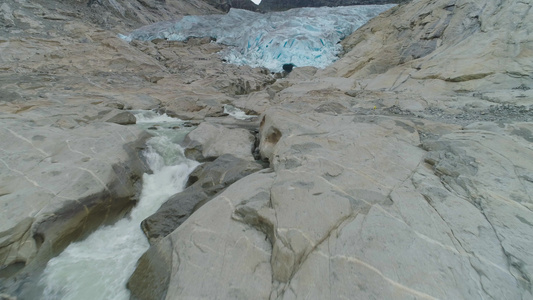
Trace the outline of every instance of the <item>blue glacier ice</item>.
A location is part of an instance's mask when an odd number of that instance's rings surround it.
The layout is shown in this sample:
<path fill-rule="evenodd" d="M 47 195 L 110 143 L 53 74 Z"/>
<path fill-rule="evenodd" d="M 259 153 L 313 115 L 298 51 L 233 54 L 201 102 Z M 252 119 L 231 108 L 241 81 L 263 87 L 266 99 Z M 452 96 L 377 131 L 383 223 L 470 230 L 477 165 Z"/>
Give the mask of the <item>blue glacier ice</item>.
<path fill-rule="evenodd" d="M 150 40 L 158 38 L 172 40 L 183 41 L 191 37 L 213 37 L 217 42 L 231 47 L 221 53 L 222 57 L 230 63 L 255 67 L 265 67 L 273 71 L 281 71 L 283 64 L 291 63 L 298 67 L 305 66 L 312 66 L 323 68 L 335 61 L 342 48 L 338 42 L 371 19 L 394 5 L 365 5 L 359 6 L 309 8 L 299 8 L 281 12 L 275 12 L 264 14 L 238 9 L 231 9 L 229 13 L 224 15 L 186 16 L 174 22 L 169 21 L 157 23 L 137 29 L 128 36 L 121 36 L 126 39 Z"/>

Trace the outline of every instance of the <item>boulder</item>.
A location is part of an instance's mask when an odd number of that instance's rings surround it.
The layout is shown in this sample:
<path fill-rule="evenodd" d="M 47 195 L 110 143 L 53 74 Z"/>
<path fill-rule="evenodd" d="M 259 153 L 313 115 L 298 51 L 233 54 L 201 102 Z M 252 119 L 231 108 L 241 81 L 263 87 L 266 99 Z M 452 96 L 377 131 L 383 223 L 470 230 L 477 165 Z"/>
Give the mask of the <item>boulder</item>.
<path fill-rule="evenodd" d="M 106 122 L 115 123 L 121 125 L 128 125 L 135 124 L 136 122 L 136 117 L 130 112 L 120 112 L 116 114 L 115 114 L 110 118 Z"/>
<path fill-rule="evenodd" d="M 255 138 L 248 130 L 239 128 L 230 129 L 220 125 L 204 122 L 187 135 L 183 143 L 185 150 L 185 155 L 189 158 L 200 161 L 212 160 L 224 154 L 231 154 L 239 158 L 250 160 L 254 160 L 252 153 L 255 141 Z"/>

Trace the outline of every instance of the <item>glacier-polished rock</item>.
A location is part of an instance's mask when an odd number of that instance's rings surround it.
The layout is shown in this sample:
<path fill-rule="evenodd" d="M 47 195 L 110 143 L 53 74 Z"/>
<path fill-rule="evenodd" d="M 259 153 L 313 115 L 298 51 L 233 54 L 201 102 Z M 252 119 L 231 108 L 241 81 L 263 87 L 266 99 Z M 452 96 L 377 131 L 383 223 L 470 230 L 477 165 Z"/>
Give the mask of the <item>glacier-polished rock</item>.
<path fill-rule="evenodd" d="M 446 0 L 428 1 L 419 0 L 393 9 L 370 22 L 343 43 L 353 49 L 329 68 L 310 72 L 294 72 L 262 91 L 256 92 L 239 101 L 241 108 L 261 111 L 259 152 L 270 164 L 271 170 L 243 178 L 196 212 L 185 223 L 149 251 L 142 262 L 165 267 L 161 299 L 224 298 L 243 299 L 532 299 L 533 181 L 533 117 L 531 73 L 531 40 L 530 3 L 492 0 L 483 2 Z"/>
<path fill-rule="evenodd" d="M 73 240 L 81 238 L 102 224 L 113 222 L 124 215 L 135 203 L 137 181 L 147 169 L 139 156 L 138 148 L 142 147 L 147 136 L 141 130 L 103 122 L 90 124 L 68 130 L 47 124 L 35 124 L 35 120 L 39 115 L 38 108 L 31 112 L 14 117 L 8 114 L 0 114 L 2 125 L 0 136 L 2 143 L 0 159 L 0 202 L 3 218 L 1 223 L 0 258 L 1 267 L 0 274 L 9 276 L 31 266 L 40 266 L 63 249 Z M 42 116 L 49 120 L 62 119 L 41 112 Z"/>
<path fill-rule="evenodd" d="M 485 130 L 456 131 L 452 128 L 438 140 L 424 142 L 421 149 L 419 132 L 433 131 L 431 125 L 387 116 L 356 117 L 352 115 L 332 116 L 316 113 L 298 115 L 274 108 L 265 114 L 273 120 L 262 127 L 262 133 L 273 132 L 268 126 L 276 126 L 280 137 L 272 148 L 271 161 L 273 172 L 249 176 L 237 182 L 194 214 L 180 227 L 146 253 L 138 271 L 145 276 L 162 276 L 167 283 L 160 295 L 166 299 L 207 298 L 215 294 L 222 298 L 243 299 L 294 299 L 305 298 L 316 299 L 367 298 L 390 299 L 528 299 L 531 256 L 527 254 L 532 238 L 531 221 L 531 184 L 525 183 L 533 167 L 518 160 L 533 161 L 533 154 L 526 141 L 512 133 L 516 127 L 498 133 Z M 498 154 L 510 149 L 516 153 L 500 164 Z M 146 292 L 152 289 L 151 281 L 136 280 Z M 165 265 L 165 270 L 153 269 Z"/>

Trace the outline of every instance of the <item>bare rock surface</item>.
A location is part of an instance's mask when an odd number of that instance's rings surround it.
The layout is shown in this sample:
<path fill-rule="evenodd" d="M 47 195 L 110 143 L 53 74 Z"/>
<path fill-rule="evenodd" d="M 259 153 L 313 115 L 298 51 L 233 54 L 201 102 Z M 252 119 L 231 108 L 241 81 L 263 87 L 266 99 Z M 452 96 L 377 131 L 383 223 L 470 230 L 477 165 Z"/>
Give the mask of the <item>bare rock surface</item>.
<path fill-rule="evenodd" d="M 109 223 L 124 215 L 135 202 L 139 187 L 137 186 L 139 177 L 148 170 L 139 156 L 147 135 L 137 128 L 126 127 L 111 123 L 95 122 L 78 126 L 80 121 L 98 117 L 98 110 L 84 114 L 77 114 L 79 107 L 75 109 L 62 108 L 60 115 L 50 115 L 55 110 L 49 107 L 41 109 L 37 108 L 15 114 L 5 113 L 0 114 L 2 125 L 0 136 L 2 142 L 0 163 L 0 177 L 2 183 L 0 189 L 2 211 L 0 255 L 2 276 L 13 274 L 32 263 L 41 264 L 61 251 L 71 241 L 84 236 L 102 224 Z"/>
<path fill-rule="evenodd" d="M 446 1 L 413 1 L 408 5 L 401 5 L 388 11 L 372 21 L 342 42 L 344 49 L 349 52 L 325 72 L 333 72 L 339 76 L 358 79 L 357 83 L 367 89 L 387 89 L 397 91 L 415 91 L 422 96 L 429 92 L 441 93 L 451 91 L 471 92 L 478 91 L 487 92 L 492 89 L 508 89 L 517 88 L 524 85 L 530 89 L 532 64 L 530 59 L 531 39 L 528 29 L 532 16 L 529 12 L 531 5 L 529 1 L 510 4 L 504 4 L 496 1 L 476 2 L 457 0 Z M 401 18 L 390 18 L 396 15 Z"/>
<path fill-rule="evenodd" d="M 2 208 L 0 218 L 0 292 L 12 293 L 28 274 L 43 266 L 49 258 L 56 255 L 72 241 L 82 238 L 103 224 L 109 224 L 124 216 L 135 203 L 141 176 L 147 169 L 139 155 L 148 136 L 133 125 L 135 117 L 125 109 L 153 109 L 186 119 L 198 119 L 223 114 L 223 106 L 255 90 L 259 90 L 274 80 L 266 70 L 226 65 L 216 53 L 223 48 L 205 39 L 192 39 L 187 42 L 156 41 L 148 43 L 124 41 L 117 36 L 143 25 L 191 14 L 222 13 L 204 1 L 191 0 L 155 1 L 43 1 L 7 0 L 0 4 L 0 202 Z"/>
<path fill-rule="evenodd" d="M 258 171 L 262 169 L 262 165 L 252 161 L 236 157 L 230 154 L 225 154 L 210 162 L 204 163 L 193 171 L 189 177 L 188 187 L 183 191 L 170 197 L 156 212 L 142 222 L 141 227 L 152 245 L 171 233 L 197 210 L 219 193 L 238 180 L 250 174 Z M 136 284 L 137 289 L 142 288 Z"/>
<path fill-rule="evenodd" d="M 346 52 L 343 58 L 325 70 L 302 70 L 237 100 L 238 106 L 261 113 L 259 150 L 262 157 L 270 162 L 270 169 L 243 178 L 196 211 L 180 227 L 151 247 L 140 262 L 135 282 L 145 279 L 142 291 L 134 292 L 133 298 L 148 299 L 147 290 L 156 290 L 159 299 L 221 298 L 248 299 L 532 299 L 533 181 L 533 113 L 531 89 L 531 2 L 438 0 L 430 1 L 418 0 L 396 7 L 373 20 L 343 42 Z"/>
<path fill-rule="evenodd" d="M 185 155 L 190 158 L 200 161 L 213 160 L 224 154 L 230 154 L 236 157 L 252 161 L 255 159 L 252 154 L 255 138 L 248 130 L 241 128 L 227 128 L 224 126 L 207 122 L 203 122 L 186 136 L 184 141 Z"/>
<path fill-rule="evenodd" d="M 212 6 L 200 1 L 103 1 L 70 2 L 7 0 L 0 4 L 0 202 L 2 209 L 0 235 L 1 276 L 0 293 L 7 298 L 12 290 L 1 284 L 21 280 L 19 276 L 45 262 L 72 241 L 125 214 L 135 201 L 137 178 L 146 169 L 138 154 L 146 136 L 133 126 L 119 125 L 133 123 L 127 109 L 153 109 L 196 122 L 208 119 L 188 138 L 203 158 L 221 159 L 203 167 L 189 194 L 177 195 L 160 209 L 160 218 L 147 219 L 145 225 L 162 224 L 129 283 L 133 299 L 342 299 L 533 299 L 533 143 L 531 1 L 415 0 L 392 9 L 373 20 L 342 42 L 346 53 L 327 69 L 295 68 L 289 76 L 277 80 L 266 70 L 226 64 L 216 55 L 223 47 L 202 38 L 183 42 L 155 41 L 127 43 L 116 36 L 138 26 L 169 19 L 174 15 L 218 13 Z M 251 155 L 254 140 L 249 131 L 220 119 L 226 103 L 260 115 L 258 152 L 271 168 L 244 176 L 260 168 Z M 222 163 L 228 152 L 240 157 Z"/>
<path fill-rule="evenodd" d="M 144 299 L 209 298 L 216 294 L 220 298 L 246 299 L 253 298 L 265 299 L 269 296 L 272 276 L 270 262 L 271 246 L 264 234 L 245 224 L 232 219 L 236 206 L 243 202 L 255 203 L 258 207 L 269 205 L 269 187 L 273 180 L 274 173 L 258 172 L 244 178 L 229 187 L 223 194 L 208 202 L 172 233 L 150 248 L 139 261 L 139 267 L 130 280 L 129 286 L 132 291 L 132 299 Z M 179 276 L 186 273 L 191 276 Z"/>
<path fill-rule="evenodd" d="M 469 129 L 435 128 L 434 124 L 404 117 L 341 115 L 335 116 L 313 113 L 298 115 L 282 109 L 273 109 L 266 112 L 261 149 L 270 159 L 273 172 L 245 177 L 196 212 L 176 230 L 151 248 L 144 261 L 165 262 L 166 270 L 158 270 L 169 284 L 166 299 L 206 297 L 214 292 L 222 298 L 314 298 L 318 299 L 342 297 L 412 299 L 468 299 L 489 298 L 529 299 L 531 268 L 530 242 L 532 213 L 530 195 L 532 186 L 529 179 L 533 154 L 531 144 L 519 134 L 527 124 L 508 125 L 503 129 L 493 123 L 476 125 Z M 419 140 L 422 132 L 438 135 L 437 139 Z"/>

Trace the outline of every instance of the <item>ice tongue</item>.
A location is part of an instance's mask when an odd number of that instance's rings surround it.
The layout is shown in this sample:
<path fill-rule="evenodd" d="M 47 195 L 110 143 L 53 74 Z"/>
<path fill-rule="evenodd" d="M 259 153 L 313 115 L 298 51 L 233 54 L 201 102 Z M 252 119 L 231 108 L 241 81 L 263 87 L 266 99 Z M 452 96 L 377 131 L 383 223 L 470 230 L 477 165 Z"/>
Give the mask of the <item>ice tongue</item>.
<path fill-rule="evenodd" d="M 307 8 L 299 8 L 286 11 L 263 14 L 237 9 L 231 9 L 229 13 L 224 15 L 186 16 L 177 22 L 162 22 L 137 29 L 128 36 L 122 36 L 127 40 L 135 39 L 144 40 L 150 40 L 158 38 L 183 41 L 191 37 L 212 37 L 219 43 L 232 46 L 221 54 L 230 63 L 255 67 L 265 67 L 273 71 L 279 72 L 283 70 L 283 65 L 324 67 L 335 61 L 341 48 L 339 41 L 380 13 L 392 7 L 394 5 L 367 5 L 362 6 Z"/>

